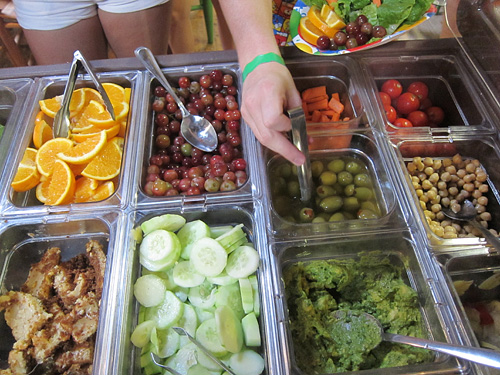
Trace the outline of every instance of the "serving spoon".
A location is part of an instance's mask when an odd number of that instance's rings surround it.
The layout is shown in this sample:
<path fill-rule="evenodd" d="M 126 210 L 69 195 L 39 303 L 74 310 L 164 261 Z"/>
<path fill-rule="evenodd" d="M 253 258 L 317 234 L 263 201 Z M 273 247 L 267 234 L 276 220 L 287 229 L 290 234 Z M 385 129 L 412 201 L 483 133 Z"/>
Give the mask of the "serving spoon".
<path fill-rule="evenodd" d="M 336 310 L 333 315 L 337 321 L 333 323 L 336 329 L 335 333 L 347 336 L 351 334 L 354 330 L 366 332 L 365 331 L 379 332 L 380 336 L 368 343 L 371 347 L 366 347 L 367 351 L 374 349 L 383 341 L 398 343 L 435 351 L 447 354 L 477 363 L 491 367 L 500 368 L 500 353 L 496 351 L 487 349 L 458 345 L 440 342 L 408 336 L 389 333 L 385 332 L 379 320 L 372 315 L 367 313 L 348 310 Z"/>
<path fill-rule="evenodd" d="M 462 221 L 464 221 L 468 223 L 481 231 L 485 238 L 488 243 L 494 247 L 497 252 L 500 252 L 500 239 L 483 226 L 476 220 L 477 212 L 473 204 L 470 200 L 464 200 L 461 205 L 461 211 L 455 212 L 449 208 L 443 208 L 442 212 L 446 216 L 451 219 Z"/>
<path fill-rule="evenodd" d="M 181 135 L 193 146 L 205 152 L 211 152 L 217 147 L 218 139 L 215 129 L 209 121 L 203 117 L 191 114 L 177 95 L 162 72 L 152 52 L 147 47 L 138 47 L 135 51 L 135 55 L 143 64 L 147 69 L 173 97 L 182 113 L 181 130 Z"/>

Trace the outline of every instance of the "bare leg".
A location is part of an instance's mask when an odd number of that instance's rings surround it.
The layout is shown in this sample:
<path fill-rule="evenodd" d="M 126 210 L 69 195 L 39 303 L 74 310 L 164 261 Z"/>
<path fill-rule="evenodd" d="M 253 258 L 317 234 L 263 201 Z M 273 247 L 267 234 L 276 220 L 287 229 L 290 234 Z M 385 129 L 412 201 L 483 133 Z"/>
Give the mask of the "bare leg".
<path fill-rule="evenodd" d="M 118 58 L 127 57 L 133 57 L 135 49 L 140 46 L 144 46 L 150 49 L 154 54 L 159 55 L 167 54 L 168 50 L 168 35 L 170 30 L 171 8 L 171 0 L 169 2 L 137 12 L 123 13 L 111 13 L 100 10 L 98 14 L 106 36 L 111 47 Z"/>
<path fill-rule="evenodd" d="M 235 49 L 234 43 L 228 26 L 225 18 L 219 3 L 219 0 L 212 0 L 213 5 L 216 12 L 219 32 L 219 35 L 223 49 L 228 50 Z"/>
<path fill-rule="evenodd" d="M 195 52 L 194 34 L 190 20 L 191 2 L 186 0 L 170 0 L 172 3 L 171 29 L 169 35 L 169 45 L 171 50 L 174 54 L 181 53 L 190 53 Z"/>
<path fill-rule="evenodd" d="M 101 26 L 98 17 L 94 16 L 62 29 L 54 30 L 24 30 L 25 35 L 31 51 L 38 65 L 46 65 L 71 62 L 73 58 L 73 52 L 79 49 L 88 60 L 103 59 L 107 58 L 107 49 L 106 40 Z"/>

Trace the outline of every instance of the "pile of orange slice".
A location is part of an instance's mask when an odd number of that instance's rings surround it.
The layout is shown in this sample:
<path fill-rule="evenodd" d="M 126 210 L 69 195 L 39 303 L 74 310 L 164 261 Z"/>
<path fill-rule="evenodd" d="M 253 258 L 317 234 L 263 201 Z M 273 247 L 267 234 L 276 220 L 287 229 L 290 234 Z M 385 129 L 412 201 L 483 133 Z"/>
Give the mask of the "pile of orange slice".
<path fill-rule="evenodd" d="M 70 117 L 71 125 L 69 138 L 53 138 L 52 126 L 54 117 L 61 106 L 61 96 L 39 101 L 40 110 L 35 119 L 32 147 L 27 148 L 11 185 L 16 192 L 23 192 L 36 188 L 36 196 L 39 201 L 47 205 L 60 205 L 74 203 L 102 201 L 114 193 L 121 167 L 124 139 L 126 133 L 130 99 L 130 89 L 113 83 L 102 83 L 110 99 L 115 115 L 114 121 L 106 108 L 99 92 L 91 88 L 82 88 L 74 91 L 70 104 Z"/>
<path fill-rule="evenodd" d="M 324 4 L 321 10 L 316 6 L 311 6 L 306 16 L 301 18 L 300 23 L 300 35 L 305 41 L 315 46 L 319 37 L 325 35 L 332 39 L 336 32 L 344 28 L 346 25 L 342 19 L 335 12 L 329 5 Z"/>

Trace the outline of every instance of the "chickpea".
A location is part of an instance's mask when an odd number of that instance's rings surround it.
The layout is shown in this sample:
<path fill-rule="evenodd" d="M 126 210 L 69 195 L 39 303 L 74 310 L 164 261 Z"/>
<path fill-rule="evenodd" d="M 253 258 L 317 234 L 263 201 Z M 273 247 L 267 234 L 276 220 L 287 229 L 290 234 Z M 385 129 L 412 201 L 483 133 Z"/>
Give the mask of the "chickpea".
<path fill-rule="evenodd" d="M 429 190 L 426 194 L 429 200 L 433 200 L 437 197 L 437 193 L 433 190 Z"/>
<path fill-rule="evenodd" d="M 445 171 L 449 173 L 451 175 L 456 175 L 457 171 L 454 165 L 450 165 L 445 168 Z"/>
<path fill-rule="evenodd" d="M 432 175 L 434 173 L 434 169 L 430 166 L 429 166 L 424 169 L 424 173 L 428 176 Z"/>
<path fill-rule="evenodd" d="M 439 191 L 439 196 L 443 197 L 441 198 L 448 197 L 449 194 L 447 189 L 444 189 Z"/>
<path fill-rule="evenodd" d="M 441 202 L 442 206 L 447 207 L 451 206 L 450 205 L 450 198 L 448 197 L 443 197 L 441 200 Z"/>
<path fill-rule="evenodd" d="M 427 210 L 424 210 L 424 215 L 432 220 L 435 218 L 435 213 L 431 211 Z"/>
<path fill-rule="evenodd" d="M 423 161 L 424 165 L 427 167 L 432 166 L 434 163 L 433 159 L 430 157 L 425 157 Z"/>
<path fill-rule="evenodd" d="M 474 182 L 476 177 L 475 174 L 470 173 L 466 175 L 463 178 L 463 179 L 466 183 L 470 183 Z"/>
<path fill-rule="evenodd" d="M 461 211 L 461 205 L 459 203 L 455 202 L 450 205 L 451 210 L 455 213 L 457 213 Z"/>
<path fill-rule="evenodd" d="M 426 180 L 427 179 L 427 175 L 423 172 L 420 172 L 418 175 L 419 180 L 422 181 Z"/>
<path fill-rule="evenodd" d="M 435 214 L 441 211 L 442 210 L 442 206 L 439 204 L 433 204 L 431 207 L 431 211 Z"/>
<path fill-rule="evenodd" d="M 480 219 L 487 222 L 487 221 L 491 221 L 492 219 L 492 217 L 490 213 L 488 212 L 484 212 L 479 215 Z"/>
<path fill-rule="evenodd" d="M 445 216 L 443 212 L 441 211 L 439 212 L 437 212 L 436 215 L 436 219 L 440 221 L 444 220 Z"/>
<path fill-rule="evenodd" d="M 481 167 L 481 164 L 479 160 L 478 159 L 474 159 L 471 161 L 476 168 Z"/>
<path fill-rule="evenodd" d="M 417 169 L 416 165 L 414 164 L 416 163 L 410 162 L 407 165 L 407 169 L 410 173 L 414 173 Z"/>
<path fill-rule="evenodd" d="M 472 193 L 472 197 L 476 199 L 480 198 L 482 195 L 482 193 L 478 190 L 474 190 Z"/>
<path fill-rule="evenodd" d="M 468 192 L 470 193 L 474 191 L 475 189 L 474 184 L 472 183 L 466 183 L 463 185 L 463 189 Z"/>
<path fill-rule="evenodd" d="M 452 160 L 448 158 L 446 158 L 442 160 L 442 164 L 445 168 L 451 165 L 452 165 Z"/>
<path fill-rule="evenodd" d="M 461 155 L 457 153 L 458 154 L 455 154 L 452 158 L 452 160 L 454 164 L 458 164 L 462 163 L 463 160 L 462 159 Z"/>
<path fill-rule="evenodd" d="M 437 186 L 437 188 L 441 191 L 445 190 L 447 187 L 447 186 L 446 182 L 442 181 L 438 181 Z"/>
<path fill-rule="evenodd" d="M 453 186 L 449 188 L 448 191 L 451 196 L 456 196 L 458 193 L 458 188 L 454 186 Z"/>
<path fill-rule="evenodd" d="M 429 199 L 426 194 L 422 194 L 424 195 L 420 196 L 420 201 L 424 203 L 426 203 L 430 200 Z"/>
<path fill-rule="evenodd" d="M 478 188 L 479 191 L 484 194 L 485 192 L 486 194 L 489 190 L 489 186 L 486 184 L 481 184 Z"/>
<path fill-rule="evenodd" d="M 468 173 L 473 173 L 476 169 L 476 165 L 475 167 L 474 163 L 470 162 L 471 163 L 467 163 L 465 169 Z"/>
<path fill-rule="evenodd" d="M 419 188 L 420 189 L 416 189 L 416 193 L 418 197 L 420 197 L 424 194 L 423 190 Z"/>
<path fill-rule="evenodd" d="M 476 204 L 475 207 L 477 214 L 480 214 L 485 212 L 486 211 L 486 207 L 482 205 L 478 204 Z"/>
<path fill-rule="evenodd" d="M 433 173 L 429 176 L 429 181 L 434 185 L 438 183 L 439 181 L 439 174 L 435 172 Z"/>
<path fill-rule="evenodd" d="M 456 174 L 460 179 L 463 179 L 465 176 L 467 174 L 465 169 L 459 169 Z"/>
<path fill-rule="evenodd" d="M 446 239 L 451 239 L 458 238 L 458 237 L 457 233 L 451 232 L 444 232 L 442 236 L 440 236 Z"/>
<path fill-rule="evenodd" d="M 478 198 L 477 201 L 478 204 L 483 206 L 487 206 L 488 202 L 488 198 L 484 196 L 482 196 Z"/>
<path fill-rule="evenodd" d="M 484 171 L 480 171 L 482 172 L 476 173 L 476 180 L 480 182 L 485 182 L 487 179 L 487 175 Z"/>
<path fill-rule="evenodd" d="M 446 171 L 447 172 L 442 173 L 440 177 L 441 180 L 446 183 L 447 182 L 451 181 L 451 175 L 450 173 Z"/>
<path fill-rule="evenodd" d="M 435 159 L 437 160 L 434 160 L 433 166 L 431 166 L 435 169 L 433 170 L 440 170 L 443 164 L 441 160 L 439 159 Z"/>
<path fill-rule="evenodd" d="M 432 188 L 433 186 L 433 184 L 428 180 L 426 179 L 422 181 L 422 187 L 424 190 L 428 190 Z"/>
<path fill-rule="evenodd" d="M 445 233 L 448 232 L 457 233 L 457 231 L 455 227 L 451 225 L 444 227 L 444 231 Z"/>

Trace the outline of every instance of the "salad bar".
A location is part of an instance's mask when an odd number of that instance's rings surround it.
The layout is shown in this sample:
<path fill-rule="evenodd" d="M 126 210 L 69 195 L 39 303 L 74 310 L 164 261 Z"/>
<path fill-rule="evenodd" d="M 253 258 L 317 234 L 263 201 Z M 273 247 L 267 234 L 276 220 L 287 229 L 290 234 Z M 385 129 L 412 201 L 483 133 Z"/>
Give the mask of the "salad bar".
<path fill-rule="evenodd" d="M 477 211 L 475 220 L 497 238 L 500 230 L 500 140 L 498 66 L 472 59 L 469 39 L 394 41 L 381 47 L 349 53 L 304 53 L 300 46 L 283 48 L 282 54 L 302 97 L 309 135 L 313 190 L 310 201 L 301 200 L 297 170 L 282 157 L 262 147 L 241 117 L 241 71 L 234 51 L 156 57 L 165 76 L 190 112 L 207 117 L 216 131 L 218 144 L 214 151 L 202 151 L 187 143 L 180 131 L 182 116 L 174 99 L 137 58 L 92 62 L 113 107 L 114 117 L 109 114 L 88 73 L 79 74 L 70 104 L 70 137 L 55 137 L 51 131 L 68 76 L 68 64 L 0 70 L 0 119 L 5 128 L 0 144 L 0 335 L 0 374 L 158 374 L 173 371 L 184 375 L 233 373 L 237 375 L 348 373 L 383 374 L 496 374 L 499 369 L 445 353 L 382 340 L 387 334 L 402 335 L 490 351 L 500 357 L 498 337 L 500 288 L 498 248 L 469 222 L 448 218 L 449 211 L 458 214 L 469 200 Z M 363 320 L 366 312 L 382 325 L 383 335 Z M 492 8 L 487 0 L 476 12 Z"/>

